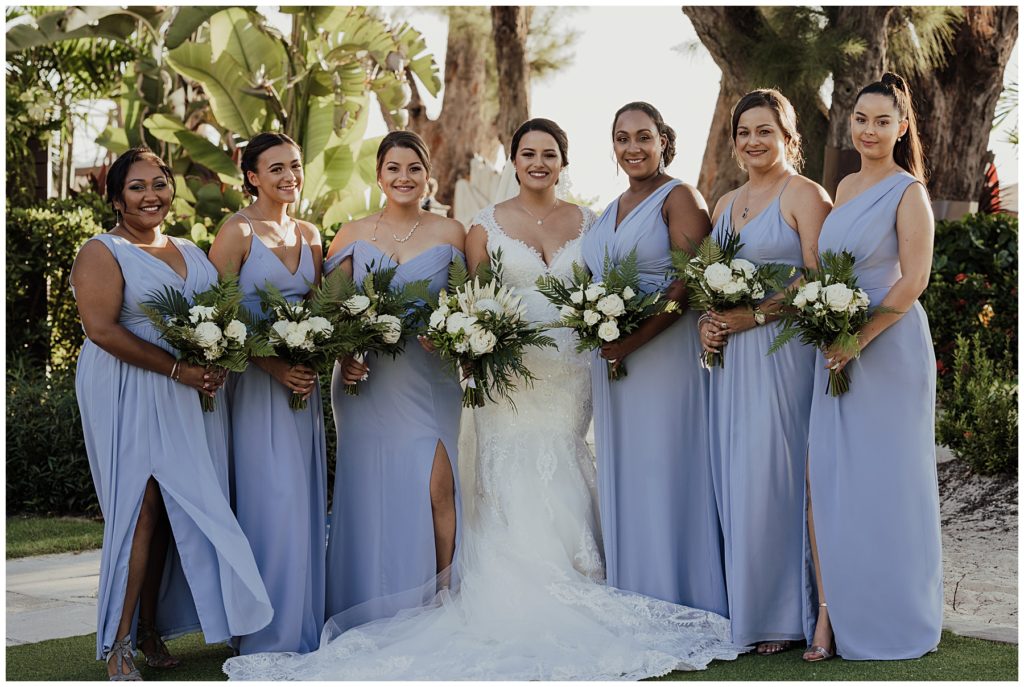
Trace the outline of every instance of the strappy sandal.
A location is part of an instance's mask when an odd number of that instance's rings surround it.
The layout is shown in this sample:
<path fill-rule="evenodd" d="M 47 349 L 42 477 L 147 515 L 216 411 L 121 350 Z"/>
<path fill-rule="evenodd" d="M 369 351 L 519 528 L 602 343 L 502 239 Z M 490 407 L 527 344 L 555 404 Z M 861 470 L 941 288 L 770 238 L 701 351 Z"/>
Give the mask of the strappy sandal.
<path fill-rule="evenodd" d="M 774 655 L 789 650 L 792 646 L 792 642 L 789 640 L 771 640 L 758 643 L 755 651 L 759 655 Z"/>
<path fill-rule="evenodd" d="M 174 669 L 181 662 L 170 653 L 168 648 L 156 630 L 152 621 L 140 619 L 138 623 L 136 645 L 146 658 L 146 666 L 157 669 Z M 142 647 L 143 643 L 148 643 L 151 639 L 156 645 L 155 651 L 151 654 Z"/>
<path fill-rule="evenodd" d="M 115 665 L 116 671 L 113 675 L 109 675 L 109 681 L 142 681 L 143 679 L 138 669 L 134 663 L 134 652 L 130 644 L 131 638 L 130 633 L 122 639 L 114 642 L 105 657 L 109 667 L 111 657 L 115 659 Z M 131 669 L 125 674 L 124 669 L 126 666 Z"/>
<path fill-rule="evenodd" d="M 804 653 L 802 657 L 805 662 L 820 662 L 834 658 L 836 653 L 836 645 L 833 631 L 833 637 L 829 648 L 818 645 L 811 645 Z M 823 602 L 819 604 L 819 608 L 827 608 L 827 603 Z"/>

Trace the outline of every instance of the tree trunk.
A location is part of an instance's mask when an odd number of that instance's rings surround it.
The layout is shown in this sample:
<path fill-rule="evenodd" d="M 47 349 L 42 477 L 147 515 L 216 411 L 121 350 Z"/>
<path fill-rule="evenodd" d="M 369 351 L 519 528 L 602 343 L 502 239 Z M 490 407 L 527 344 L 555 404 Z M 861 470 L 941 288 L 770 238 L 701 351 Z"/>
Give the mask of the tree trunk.
<path fill-rule="evenodd" d="M 894 8 L 890 6 L 840 6 L 835 9 L 834 21 L 829 28 L 860 40 L 865 48 L 861 54 L 842 60 L 833 70 L 834 89 L 828 116 L 828 128 L 825 143 L 822 185 L 834 198 L 837 185 L 843 177 L 858 170 L 860 165 L 859 155 L 853 147 L 851 138 L 850 115 L 853 110 L 857 93 L 865 84 L 878 80 L 884 71 L 888 41 L 887 36 L 888 22 Z"/>
<path fill-rule="evenodd" d="M 956 28 L 952 52 L 946 67 L 917 78 L 911 85 L 930 177 L 928 185 L 938 216 L 960 216 L 976 207 L 985 179 L 985 161 L 995 108 L 1003 86 L 1003 76 L 1018 35 L 1018 9 L 1014 6 L 966 7 L 964 19 Z"/>
<path fill-rule="evenodd" d="M 521 6 L 491 6 L 492 34 L 495 48 L 499 101 L 500 105 L 496 124 L 498 137 L 508 154 L 512 136 L 519 125 L 530 118 L 529 88 L 530 84 L 530 70 L 526 47 L 532 8 Z"/>
<path fill-rule="evenodd" d="M 449 28 L 444 73 L 444 89 L 441 113 L 435 121 L 429 118 L 411 75 L 408 80 L 413 87 L 413 95 L 408 109 L 410 115 L 409 128 L 422 136 L 430 149 L 432 158 L 432 175 L 438 182 L 437 201 L 447 205 L 453 205 L 455 183 L 460 178 L 468 178 L 471 161 L 475 153 L 493 157 L 497 146 L 496 132 L 493 118 L 488 117 L 486 104 L 487 42 L 491 40 L 491 35 L 478 29 L 490 21 L 487 7 L 450 7 L 449 12 Z"/>

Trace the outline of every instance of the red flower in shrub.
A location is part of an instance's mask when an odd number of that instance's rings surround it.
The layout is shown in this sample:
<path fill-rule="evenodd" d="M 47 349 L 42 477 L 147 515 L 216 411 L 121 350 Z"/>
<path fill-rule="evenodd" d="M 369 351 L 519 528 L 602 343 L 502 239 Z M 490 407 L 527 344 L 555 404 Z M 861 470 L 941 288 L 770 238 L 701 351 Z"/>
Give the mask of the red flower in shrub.
<path fill-rule="evenodd" d="M 968 430 L 963 433 L 964 438 L 970 440 L 973 436 L 973 432 L 972 432 Z"/>
<path fill-rule="evenodd" d="M 937 371 L 939 375 L 944 375 L 946 372 L 946 367 L 942 360 L 936 359 L 936 365 Z"/>
<path fill-rule="evenodd" d="M 955 276 L 955 279 L 956 283 L 962 283 L 967 280 L 967 275 L 964 273 L 960 273 Z"/>

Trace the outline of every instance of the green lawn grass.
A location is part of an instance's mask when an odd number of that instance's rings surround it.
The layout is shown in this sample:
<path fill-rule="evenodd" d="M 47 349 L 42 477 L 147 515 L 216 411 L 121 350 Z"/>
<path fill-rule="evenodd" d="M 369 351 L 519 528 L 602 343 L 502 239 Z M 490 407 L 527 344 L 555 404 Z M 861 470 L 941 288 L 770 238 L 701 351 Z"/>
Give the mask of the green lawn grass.
<path fill-rule="evenodd" d="M 62 517 L 12 516 L 6 518 L 6 558 L 8 559 L 45 554 L 75 552 L 99 548 L 102 546 L 103 525 L 101 521 L 85 518 Z"/>
<path fill-rule="evenodd" d="M 1017 646 L 961 637 L 944 631 L 939 651 L 917 660 L 876 662 L 845 661 L 838 659 L 815 664 L 802 663 L 800 649 L 768 657 L 745 655 L 734 661 L 712 663 L 707 670 L 696 672 L 676 672 L 659 679 L 678 680 L 764 681 L 769 680 L 892 680 L 907 681 L 930 680 L 955 680 L 1016 681 L 1018 673 Z M 74 681 L 105 680 L 105 665 L 92 659 L 95 649 L 95 634 L 17 646 L 7 647 L 6 676 L 8 680 Z M 199 635 L 191 635 L 167 642 L 171 651 L 183 661 L 181 667 L 170 671 L 160 671 L 143 667 L 141 656 L 138 662 L 146 680 L 225 680 L 220 665 L 232 654 L 224 645 L 208 646 L 202 643 Z"/>

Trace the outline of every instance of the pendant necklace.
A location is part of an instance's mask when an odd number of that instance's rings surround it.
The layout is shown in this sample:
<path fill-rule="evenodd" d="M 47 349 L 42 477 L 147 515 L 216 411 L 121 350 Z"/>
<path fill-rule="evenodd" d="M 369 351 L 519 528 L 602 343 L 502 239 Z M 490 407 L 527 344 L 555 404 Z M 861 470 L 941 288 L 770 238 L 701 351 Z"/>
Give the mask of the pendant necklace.
<path fill-rule="evenodd" d="M 537 225 L 543 225 L 543 223 L 557 208 L 559 204 L 559 199 L 556 198 L 553 206 L 543 217 L 539 218 L 525 206 L 521 199 L 517 198 L 517 201 L 521 209 L 534 219 L 535 219 Z"/>

